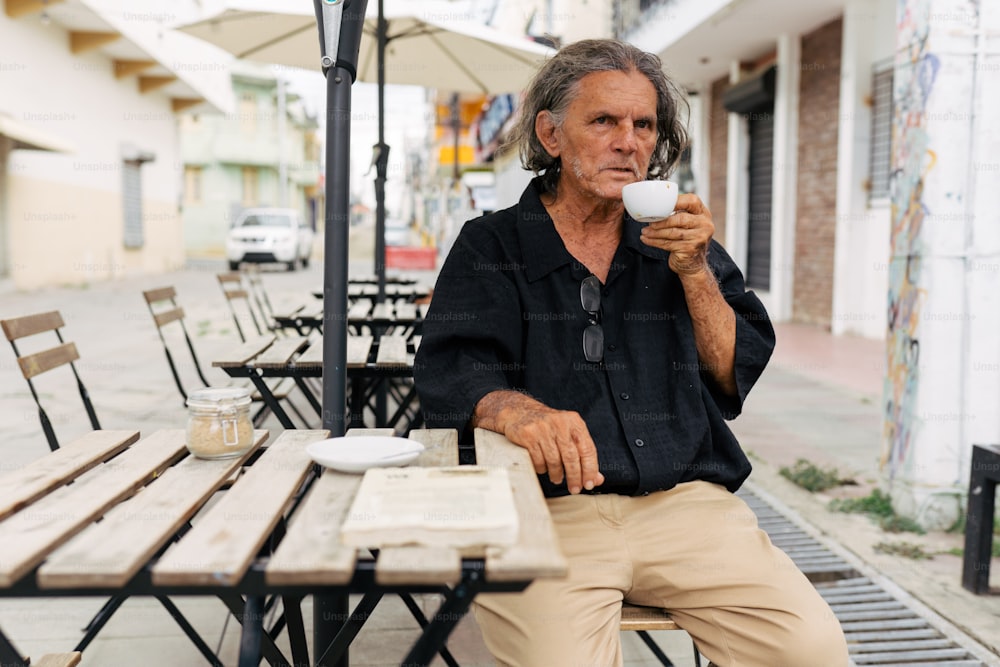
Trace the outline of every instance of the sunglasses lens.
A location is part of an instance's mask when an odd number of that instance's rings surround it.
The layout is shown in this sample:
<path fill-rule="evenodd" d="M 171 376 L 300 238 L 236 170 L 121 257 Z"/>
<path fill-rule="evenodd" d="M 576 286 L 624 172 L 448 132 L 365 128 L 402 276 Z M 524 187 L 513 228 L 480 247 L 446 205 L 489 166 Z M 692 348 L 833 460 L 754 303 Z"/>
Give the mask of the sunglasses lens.
<path fill-rule="evenodd" d="M 595 276 L 591 275 L 582 281 L 581 285 L 580 294 L 581 304 L 584 310 L 589 313 L 593 313 L 600 310 L 601 296 L 599 279 Z"/>
<path fill-rule="evenodd" d="M 589 362 L 596 363 L 601 361 L 603 357 L 604 339 L 604 335 L 603 328 L 599 325 L 589 325 L 584 331 L 583 338 L 583 348 L 585 359 Z"/>

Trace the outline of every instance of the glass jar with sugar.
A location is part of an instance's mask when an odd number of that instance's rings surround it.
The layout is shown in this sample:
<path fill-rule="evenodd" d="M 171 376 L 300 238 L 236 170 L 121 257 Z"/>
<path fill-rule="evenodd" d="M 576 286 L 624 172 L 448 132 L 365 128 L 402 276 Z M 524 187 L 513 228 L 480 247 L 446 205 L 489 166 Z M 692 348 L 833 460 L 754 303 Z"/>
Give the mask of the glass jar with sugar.
<path fill-rule="evenodd" d="M 186 434 L 186 443 L 190 452 L 199 458 L 216 459 L 240 456 L 251 448 L 253 443 L 253 428 L 249 412 L 251 401 L 249 390 L 242 388 L 209 388 L 192 392 L 186 402 L 189 412 Z"/>

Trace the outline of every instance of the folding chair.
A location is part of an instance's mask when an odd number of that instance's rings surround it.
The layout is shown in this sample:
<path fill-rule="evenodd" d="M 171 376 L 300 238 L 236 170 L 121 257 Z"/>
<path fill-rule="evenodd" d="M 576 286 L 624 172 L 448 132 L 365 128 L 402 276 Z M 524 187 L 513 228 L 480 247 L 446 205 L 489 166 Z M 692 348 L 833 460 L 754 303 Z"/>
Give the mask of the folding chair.
<path fill-rule="evenodd" d="M 65 324 L 59 311 L 51 311 L 43 313 L 7 319 L 0 322 L 0 326 L 11 345 L 38 409 L 41 425 L 50 449 L 55 452 L 60 446 L 48 415 L 42 405 L 33 379 L 42 374 L 62 366 L 69 366 L 92 428 L 98 431 L 101 427 L 88 392 L 80 377 L 74 363 L 80 359 L 76 344 L 65 341 L 60 330 Z M 125 600 L 126 596 L 118 595 L 108 599 L 102 607 L 84 628 L 84 635 L 73 650 L 81 653 L 96 636 Z M 214 664 L 218 663 L 217 657 L 170 599 L 164 596 L 156 596 L 162 605 L 204 656 Z M 55 335 L 58 345 L 22 355 L 16 341 L 50 332 Z"/>
<path fill-rule="evenodd" d="M 97 430 L 101 428 L 88 392 L 79 375 L 74 362 L 80 359 L 75 343 L 65 341 L 60 330 L 65 324 L 58 310 L 44 313 L 8 319 L 0 322 L 6 337 L 13 349 L 19 365 L 38 409 L 41 425 L 50 449 L 55 452 L 60 446 L 48 415 L 42 405 L 33 380 L 37 376 L 61 366 L 68 366 L 74 378 L 92 429 Z M 29 354 L 21 355 L 16 341 L 52 331 L 58 342 L 57 346 Z"/>
<path fill-rule="evenodd" d="M 176 303 L 176 291 L 173 286 L 144 291 L 143 295 L 155 323 L 175 384 L 185 403 L 188 395 L 168 340 L 168 336 L 164 334 L 164 328 L 173 325 L 179 330 L 189 352 L 192 366 L 203 388 L 212 386 L 203 373 L 195 347 L 184 323 L 185 311 Z M 289 392 L 294 383 L 281 380 L 272 387 L 272 393 L 279 401 L 284 400 L 304 424 L 309 423 L 289 397 Z M 270 412 L 258 392 L 252 390 L 251 397 L 260 406 L 253 417 L 254 426 L 259 426 Z"/>
<path fill-rule="evenodd" d="M 668 631 L 681 629 L 670 617 L 666 610 L 650 607 L 639 606 L 623 603 L 620 625 L 620 631 L 635 631 L 650 650 L 664 667 L 673 667 L 674 664 L 656 643 L 648 631 Z M 694 667 L 701 667 L 700 653 L 692 640 L 694 648 Z"/>
<path fill-rule="evenodd" d="M 243 302 L 243 307 L 247 312 L 259 337 L 264 334 L 250 298 L 248 291 L 244 288 L 241 273 L 235 271 L 217 274 L 217 278 L 224 294 L 239 336 L 244 343 L 247 339 L 240 323 L 240 318 L 235 303 Z"/>

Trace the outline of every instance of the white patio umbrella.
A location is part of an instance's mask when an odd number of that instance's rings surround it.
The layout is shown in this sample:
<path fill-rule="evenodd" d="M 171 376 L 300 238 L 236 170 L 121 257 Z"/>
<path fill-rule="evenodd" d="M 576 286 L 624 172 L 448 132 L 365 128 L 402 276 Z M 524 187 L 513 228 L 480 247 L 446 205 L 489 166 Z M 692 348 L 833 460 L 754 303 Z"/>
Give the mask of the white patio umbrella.
<path fill-rule="evenodd" d="M 424 86 L 450 91 L 495 94 L 520 91 L 541 62 L 554 53 L 553 49 L 455 16 L 448 3 L 430 3 L 419 0 L 385 0 L 383 16 L 386 22 L 385 83 Z M 316 30 L 316 20 L 311 3 L 303 1 L 279 3 L 272 0 L 228 0 L 218 12 L 178 29 L 215 45 L 239 57 L 261 62 L 314 70 L 318 67 L 320 53 Z M 378 3 L 368 3 L 358 63 L 357 81 L 378 82 Z"/>

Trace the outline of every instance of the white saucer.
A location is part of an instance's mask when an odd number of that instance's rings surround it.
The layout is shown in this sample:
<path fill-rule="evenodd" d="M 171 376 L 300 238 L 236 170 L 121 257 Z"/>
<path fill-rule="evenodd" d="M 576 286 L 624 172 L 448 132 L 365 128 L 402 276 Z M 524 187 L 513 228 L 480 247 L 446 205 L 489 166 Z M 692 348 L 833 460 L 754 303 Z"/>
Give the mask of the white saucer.
<path fill-rule="evenodd" d="M 370 468 L 404 466 L 416 459 L 425 449 L 421 443 L 409 439 L 389 436 L 354 436 L 333 438 L 315 442 L 307 446 L 307 452 L 314 461 L 324 466 L 343 472 L 353 473 L 362 472 Z"/>

